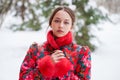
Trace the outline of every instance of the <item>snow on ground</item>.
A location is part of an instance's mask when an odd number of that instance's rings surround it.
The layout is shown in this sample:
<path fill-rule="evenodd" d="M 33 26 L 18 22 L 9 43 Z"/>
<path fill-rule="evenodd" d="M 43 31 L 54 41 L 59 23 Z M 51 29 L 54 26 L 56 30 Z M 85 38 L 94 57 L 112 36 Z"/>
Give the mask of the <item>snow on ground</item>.
<path fill-rule="evenodd" d="M 111 15 L 111 19 L 117 24 L 113 24 L 109 22 L 105 22 L 102 24 L 97 25 L 102 28 L 102 30 L 96 33 L 97 37 L 99 38 L 101 43 L 100 44 L 98 48 L 92 55 L 92 80 L 120 80 L 120 75 L 119 77 L 120 71 L 120 61 L 119 63 L 120 59 L 120 17 L 116 15 L 112 16 Z"/>
<path fill-rule="evenodd" d="M 120 17 L 116 16 L 114 16 L 110 18 L 117 23 L 115 24 L 113 24 L 109 22 L 104 22 L 98 25 L 99 28 L 100 26 L 102 30 L 100 31 L 94 30 L 95 35 L 99 38 L 100 42 L 99 46 L 98 47 L 95 52 L 92 53 L 92 79 L 90 80 L 120 80 L 120 75 L 119 77 L 120 71 L 120 57 L 119 59 L 120 53 L 120 25 L 119 20 L 120 22 Z M 0 30 L 0 80 L 18 80 L 19 75 L 19 71 L 21 63 L 22 63 L 23 59 L 26 54 L 26 52 L 31 44 L 34 42 L 37 42 L 41 44 L 42 42 L 46 40 L 45 35 L 46 35 L 46 31 L 45 30 L 36 32 L 13 32 L 4 30 Z"/>
<path fill-rule="evenodd" d="M 18 80 L 19 71 L 21 63 L 22 63 L 23 59 L 24 58 L 29 47 L 33 42 L 37 42 L 40 44 L 41 44 L 40 42 L 46 41 L 45 40 L 45 34 L 47 33 L 43 32 L 38 31 L 40 32 L 8 32 L 0 31 L 0 80 Z"/>

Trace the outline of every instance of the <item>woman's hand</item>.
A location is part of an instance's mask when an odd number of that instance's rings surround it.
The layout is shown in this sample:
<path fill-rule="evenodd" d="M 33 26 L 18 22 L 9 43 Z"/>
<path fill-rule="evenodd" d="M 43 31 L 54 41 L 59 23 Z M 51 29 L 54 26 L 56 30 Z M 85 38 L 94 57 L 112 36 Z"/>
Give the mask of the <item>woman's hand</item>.
<path fill-rule="evenodd" d="M 59 50 L 55 50 L 54 53 L 52 53 L 51 57 L 54 63 L 60 62 L 59 61 L 60 59 L 65 58 L 65 56 L 63 52 L 64 51 Z"/>

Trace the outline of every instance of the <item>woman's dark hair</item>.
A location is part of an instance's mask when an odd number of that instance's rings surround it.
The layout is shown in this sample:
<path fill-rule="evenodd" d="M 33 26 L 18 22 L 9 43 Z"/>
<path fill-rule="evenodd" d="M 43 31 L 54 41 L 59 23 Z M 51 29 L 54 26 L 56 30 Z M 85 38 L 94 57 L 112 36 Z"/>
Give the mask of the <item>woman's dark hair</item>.
<path fill-rule="evenodd" d="M 63 10 L 67 12 L 70 16 L 72 20 L 72 26 L 74 25 L 75 19 L 75 15 L 73 11 L 69 8 L 64 6 L 59 6 L 61 7 L 57 7 L 53 12 L 49 19 L 49 25 L 51 25 L 53 18 L 58 11 Z M 74 27 L 72 27 L 72 28 L 73 28 Z"/>

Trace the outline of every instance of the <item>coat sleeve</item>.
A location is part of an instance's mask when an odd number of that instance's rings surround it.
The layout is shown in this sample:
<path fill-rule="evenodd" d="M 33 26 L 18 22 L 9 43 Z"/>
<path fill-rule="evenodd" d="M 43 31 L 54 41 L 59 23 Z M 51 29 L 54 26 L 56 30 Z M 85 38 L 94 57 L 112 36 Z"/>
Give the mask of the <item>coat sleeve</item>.
<path fill-rule="evenodd" d="M 78 60 L 75 72 L 76 72 L 76 74 L 80 80 L 90 80 L 91 76 L 91 57 L 90 50 L 86 45 L 84 48 L 83 46 L 78 57 Z"/>
<path fill-rule="evenodd" d="M 40 79 L 40 75 L 41 75 L 36 65 L 36 61 L 35 63 L 36 59 L 37 51 L 37 45 L 32 45 L 29 49 L 26 56 L 25 57 L 21 66 L 19 76 L 19 80 L 37 80 L 37 78 Z"/>
<path fill-rule="evenodd" d="M 19 77 L 19 80 L 39 80 L 43 79 L 43 76 L 50 77 L 53 75 L 54 71 L 54 65 L 52 61 L 50 56 L 48 55 L 45 56 L 45 52 L 41 51 L 42 50 L 38 51 L 38 47 L 37 44 L 33 44 L 29 49 L 26 56 L 25 57 L 23 62 L 21 66 Z M 42 49 L 42 47 L 39 47 L 39 49 Z"/>

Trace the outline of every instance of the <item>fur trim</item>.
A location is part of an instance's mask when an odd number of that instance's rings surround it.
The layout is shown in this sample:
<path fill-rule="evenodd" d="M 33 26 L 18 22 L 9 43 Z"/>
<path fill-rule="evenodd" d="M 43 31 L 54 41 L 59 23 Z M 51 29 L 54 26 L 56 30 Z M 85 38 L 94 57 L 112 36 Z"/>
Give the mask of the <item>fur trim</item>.
<path fill-rule="evenodd" d="M 53 76 L 55 68 L 54 63 L 52 61 L 50 56 L 45 56 L 45 57 L 39 60 L 38 61 L 38 67 L 41 73 L 45 76 L 49 77 Z"/>
<path fill-rule="evenodd" d="M 55 64 L 55 72 L 54 76 L 62 76 L 68 73 L 68 71 L 73 69 L 73 66 L 70 61 L 65 58 L 61 59 L 58 63 Z"/>

